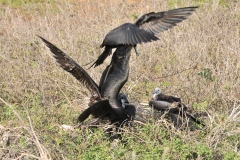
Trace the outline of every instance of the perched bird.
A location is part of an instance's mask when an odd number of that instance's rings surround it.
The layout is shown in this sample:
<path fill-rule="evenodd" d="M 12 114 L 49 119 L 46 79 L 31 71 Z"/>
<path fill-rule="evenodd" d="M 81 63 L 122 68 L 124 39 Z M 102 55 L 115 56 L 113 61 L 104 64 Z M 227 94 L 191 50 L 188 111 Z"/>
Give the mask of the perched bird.
<path fill-rule="evenodd" d="M 187 117 L 193 121 L 198 124 L 202 124 L 203 125 L 201 122 L 185 111 L 187 111 L 187 109 L 186 105 L 181 102 L 181 99 L 176 97 L 172 96 L 165 95 L 161 93 L 161 89 L 156 87 L 153 93 L 152 92 L 153 96 L 152 100 L 149 101 L 149 106 L 154 108 L 155 110 L 162 111 L 166 111 L 170 114 L 171 118 L 174 123 L 175 126 L 177 126 L 177 124 L 178 118 L 177 120 L 176 115 L 179 115 L 183 117 Z"/>
<path fill-rule="evenodd" d="M 153 100 L 149 102 L 150 106 L 152 106 L 153 104 L 154 109 L 161 111 L 164 111 L 168 109 L 172 106 L 176 104 L 179 105 L 181 105 L 181 99 L 176 97 L 172 96 L 165 95 L 161 93 L 161 89 L 159 88 L 155 88 L 154 92 L 152 93 L 153 95 Z"/>
<path fill-rule="evenodd" d="M 103 63 L 103 62 L 112 52 L 112 48 L 115 48 L 124 45 L 129 45 L 134 47 L 136 54 L 138 54 L 137 50 L 136 49 L 136 45 L 140 43 L 145 43 L 158 40 L 160 39 L 154 35 L 169 29 L 186 19 L 188 18 L 186 17 L 190 15 L 199 7 L 193 6 L 195 7 L 188 7 L 175 9 L 167 11 L 159 12 L 152 12 L 145 14 L 138 19 L 135 23 L 126 23 L 114 29 L 107 34 L 104 39 L 102 44 L 100 46 L 101 48 L 105 47 L 103 52 L 98 58 L 89 68 L 93 66 L 95 67 Z"/>

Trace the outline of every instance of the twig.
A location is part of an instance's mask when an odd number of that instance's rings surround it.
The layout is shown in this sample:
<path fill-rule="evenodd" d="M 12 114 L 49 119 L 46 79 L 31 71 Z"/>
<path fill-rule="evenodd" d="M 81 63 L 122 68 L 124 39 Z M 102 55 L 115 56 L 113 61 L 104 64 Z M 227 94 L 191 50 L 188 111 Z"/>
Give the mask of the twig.
<path fill-rule="evenodd" d="M 179 74 L 188 70 L 195 69 L 197 65 L 195 65 L 195 66 L 190 68 L 184 69 L 180 71 L 178 71 L 172 74 L 160 77 L 154 78 L 156 79 L 160 79 L 169 77 L 173 76 L 177 74 Z"/>
<path fill-rule="evenodd" d="M 39 153 L 41 157 L 40 157 L 35 156 L 35 158 L 37 157 L 37 159 L 51 160 L 50 155 L 44 146 L 39 142 L 34 130 L 33 129 L 30 117 L 29 118 L 29 114 L 28 113 L 28 117 L 30 125 L 30 130 L 29 128 L 21 117 L 12 106 L 5 101 L 1 98 L 0 99 L 1 101 L 10 108 L 11 108 L 14 113 L 18 118 L 24 127 L 28 132 L 31 136 L 33 136 L 35 140 L 34 141 L 37 147 L 38 147 Z M 20 156 L 21 157 L 17 159 L 19 159 L 22 157 Z M 45 153 L 44 151 L 45 149 Z"/>

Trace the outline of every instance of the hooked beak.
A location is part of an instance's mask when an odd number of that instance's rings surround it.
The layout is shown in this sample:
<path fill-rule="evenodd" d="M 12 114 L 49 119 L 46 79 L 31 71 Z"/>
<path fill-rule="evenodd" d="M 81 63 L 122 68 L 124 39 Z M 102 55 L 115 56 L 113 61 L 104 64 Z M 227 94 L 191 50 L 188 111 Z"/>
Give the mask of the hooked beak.
<path fill-rule="evenodd" d="M 154 91 L 154 92 L 151 93 L 153 94 L 158 93 L 156 92 L 158 91 Z"/>

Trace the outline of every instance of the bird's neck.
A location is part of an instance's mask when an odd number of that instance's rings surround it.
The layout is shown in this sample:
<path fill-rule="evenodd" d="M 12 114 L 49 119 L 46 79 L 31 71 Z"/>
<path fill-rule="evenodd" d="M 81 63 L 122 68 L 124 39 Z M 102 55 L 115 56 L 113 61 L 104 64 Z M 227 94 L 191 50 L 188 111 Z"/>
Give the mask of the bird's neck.
<path fill-rule="evenodd" d="M 157 94 L 155 92 L 153 95 L 153 100 L 156 101 L 157 99 Z"/>

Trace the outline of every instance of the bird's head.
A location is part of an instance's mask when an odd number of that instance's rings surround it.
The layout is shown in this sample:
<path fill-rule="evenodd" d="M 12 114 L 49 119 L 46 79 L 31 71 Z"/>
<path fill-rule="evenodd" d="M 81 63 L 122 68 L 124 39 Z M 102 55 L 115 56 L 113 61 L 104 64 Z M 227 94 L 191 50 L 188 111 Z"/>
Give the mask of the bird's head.
<path fill-rule="evenodd" d="M 125 104 L 128 104 L 129 102 L 127 98 L 127 95 L 125 94 L 120 93 L 118 96 L 118 99 L 121 103 L 123 108 L 125 108 Z"/>
<path fill-rule="evenodd" d="M 156 89 L 152 92 L 153 96 L 153 99 L 156 100 L 157 96 L 157 95 L 161 94 L 161 89 L 159 88 L 154 88 Z"/>
<path fill-rule="evenodd" d="M 161 94 L 161 89 L 159 88 L 155 88 L 155 89 L 152 93 L 152 94 L 156 94 L 157 95 Z"/>

